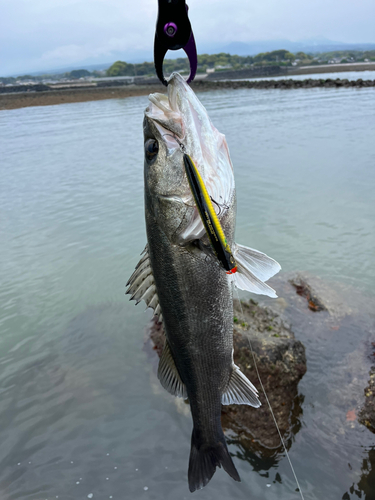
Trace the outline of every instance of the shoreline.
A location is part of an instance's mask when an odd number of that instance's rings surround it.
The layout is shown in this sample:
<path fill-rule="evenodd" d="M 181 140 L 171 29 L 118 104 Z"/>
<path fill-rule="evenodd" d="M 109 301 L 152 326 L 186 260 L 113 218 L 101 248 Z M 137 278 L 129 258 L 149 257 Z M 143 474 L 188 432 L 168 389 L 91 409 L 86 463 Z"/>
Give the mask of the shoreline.
<path fill-rule="evenodd" d="M 97 87 L 71 87 L 66 89 L 19 92 L 0 94 L 0 110 L 9 110 L 27 107 L 63 104 L 141 96 L 156 92 L 165 92 L 165 87 L 160 83 L 148 83 L 150 84 Z M 196 92 L 224 89 L 287 89 L 310 88 L 346 88 L 353 87 L 360 88 L 375 87 L 375 80 L 364 80 L 360 79 L 350 81 L 346 79 L 316 79 L 308 78 L 304 80 L 294 80 L 288 78 L 279 80 L 208 80 L 204 79 L 193 82 L 192 87 Z"/>
<path fill-rule="evenodd" d="M 120 98 L 140 96 L 155 92 L 162 92 L 165 87 L 162 84 L 148 85 L 137 86 L 133 85 L 114 87 L 105 87 L 75 88 L 37 92 L 24 92 L 4 94 L 0 94 L 0 110 L 9 110 L 27 107 L 55 105 L 59 104 L 74 103 Z"/>

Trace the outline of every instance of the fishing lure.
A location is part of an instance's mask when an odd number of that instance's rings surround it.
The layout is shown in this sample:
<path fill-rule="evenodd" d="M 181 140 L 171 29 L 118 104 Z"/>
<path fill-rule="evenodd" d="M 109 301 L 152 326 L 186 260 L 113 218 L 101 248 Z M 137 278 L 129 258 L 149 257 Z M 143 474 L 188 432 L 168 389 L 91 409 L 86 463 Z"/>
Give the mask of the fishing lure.
<path fill-rule="evenodd" d="M 184 152 L 183 156 L 185 169 L 190 187 L 201 218 L 205 228 L 211 244 L 218 259 L 228 274 L 234 274 L 237 270 L 237 265 L 218 218 L 215 211 L 211 200 L 201 176 L 193 161 L 189 155 Z"/>

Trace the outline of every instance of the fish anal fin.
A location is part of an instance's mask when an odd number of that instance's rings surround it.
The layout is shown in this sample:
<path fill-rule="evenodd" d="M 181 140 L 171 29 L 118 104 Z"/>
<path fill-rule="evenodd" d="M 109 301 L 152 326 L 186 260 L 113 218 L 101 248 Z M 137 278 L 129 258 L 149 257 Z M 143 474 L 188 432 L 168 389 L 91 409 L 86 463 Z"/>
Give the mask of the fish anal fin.
<path fill-rule="evenodd" d="M 252 406 L 258 408 L 261 404 L 258 398 L 258 393 L 256 388 L 240 370 L 237 366 L 233 364 L 233 369 L 230 380 L 228 386 L 226 390 L 222 396 L 222 405 L 239 404 L 244 404 Z"/>
<path fill-rule="evenodd" d="M 162 386 L 171 394 L 177 397 L 181 397 L 187 400 L 187 392 L 186 388 L 181 379 L 177 369 L 169 346 L 168 341 L 166 341 L 163 349 L 158 368 L 158 378 Z"/>

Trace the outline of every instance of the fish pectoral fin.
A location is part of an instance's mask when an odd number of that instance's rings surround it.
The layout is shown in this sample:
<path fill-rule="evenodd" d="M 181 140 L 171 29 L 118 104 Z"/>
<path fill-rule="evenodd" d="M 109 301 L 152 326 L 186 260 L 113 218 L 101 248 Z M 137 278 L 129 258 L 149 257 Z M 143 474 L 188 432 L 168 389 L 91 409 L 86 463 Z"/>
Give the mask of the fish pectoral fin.
<path fill-rule="evenodd" d="M 163 388 L 167 390 L 171 394 L 177 397 L 188 398 L 186 387 L 183 383 L 181 379 L 177 369 L 169 346 L 168 341 L 166 341 L 163 350 L 159 363 L 158 370 L 158 378 Z"/>
<path fill-rule="evenodd" d="M 148 245 L 146 245 L 141 258 L 127 284 L 128 288 L 125 294 L 131 294 L 130 300 L 136 300 L 136 304 L 143 300 L 146 302 L 147 307 L 154 309 L 154 314 L 159 317 L 159 321 L 161 321 L 161 310 L 155 284 L 148 252 Z"/>
<path fill-rule="evenodd" d="M 275 292 L 269 285 L 263 283 L 280 271 L 281 267 L 276 261 L 265 254 L 256 250 L 235 243 L 233 246 L 233 255 L 237 264 L 237 272 L 231 275 L 236 287 L 256 294 L 262 294 L 274 298 L 278 297 Z"/>
<path fill-rule="evenodd" d="M 234 363 L 233 365 L 233 369 L 227 389 L 222 396 L 222 405 L 239 404 L 245 404 L 258 408 L 256 407 L 262 406 L 258 398 L 258 392 L 254 385 L 249 380 Z"/>

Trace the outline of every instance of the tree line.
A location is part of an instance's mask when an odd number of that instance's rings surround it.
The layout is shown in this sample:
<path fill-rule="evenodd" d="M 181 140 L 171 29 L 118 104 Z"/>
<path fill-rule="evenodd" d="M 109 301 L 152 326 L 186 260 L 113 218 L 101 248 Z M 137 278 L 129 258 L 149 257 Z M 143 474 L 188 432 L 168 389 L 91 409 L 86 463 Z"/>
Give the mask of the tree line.
<path fill-rule="evenodd" d="M 232 55 L 227 53 L 211 54 L 202 54 L 198 55 L 198 72 L 206 72 L 208 68 L 217 71 L 228 69 L 232 69 L 236 70 L 248 67 L 252 65 L 272 64 L 287 65 L 291 64 L 295 59 L 294 55 L 286 50 L 278 50 L 276 51 L 259 54 L 255 56 L 244 56 Z M 155 74 L 153 63 L 147 62 L 137 64 L 129 63 L 122 61 L 116 61 L 106 72 L 107 76 L 147 76 Z M 178 58 L 176 59 L 165 59 L 163 67 L 166 74 L 169 74 L 175 71 L 182 73 L 188 73 L 190 69 L 188 59 L 186 58 Z"/>
<path fill-rule="evenodd" d="M 368 61 L 375 62 L 375 50 L 363 51 L 336 51 L 323 53 L 309 54 L 302 52 L 292 53 L 283 49 L 258 54 L 254 56 L 242 56 L 225 53 L 211 54 L 198 54 L 198 72 L 234 70 L 244 69 L 255 66 L 270 65 L 284 66 L 297 65 L 327 64 L 331 62 L 337 62 L 346 63 Z M 34 82 L 39 82 L 49 78 L 57 80 L 72 80 L 89 77 L 101 77 L 105 75 L 101 71 L 91 72 L 85 69 L 80 69 L 60 74 L 33 75 L 25 75 L 17 77 L 0 77 L 0 83 L 5 85 L 23 81 Z M 154 64 L 150 62 L 135 64 L 122 61 L 117 61 L 104 72 L 107 77 L 126 76 L 155 76 Z M 166 75 L 176 71 L 186 75 L 190 70 L 188 58 L 178 58 L 176 59 L 165 59 L 163 67 Z"/>

